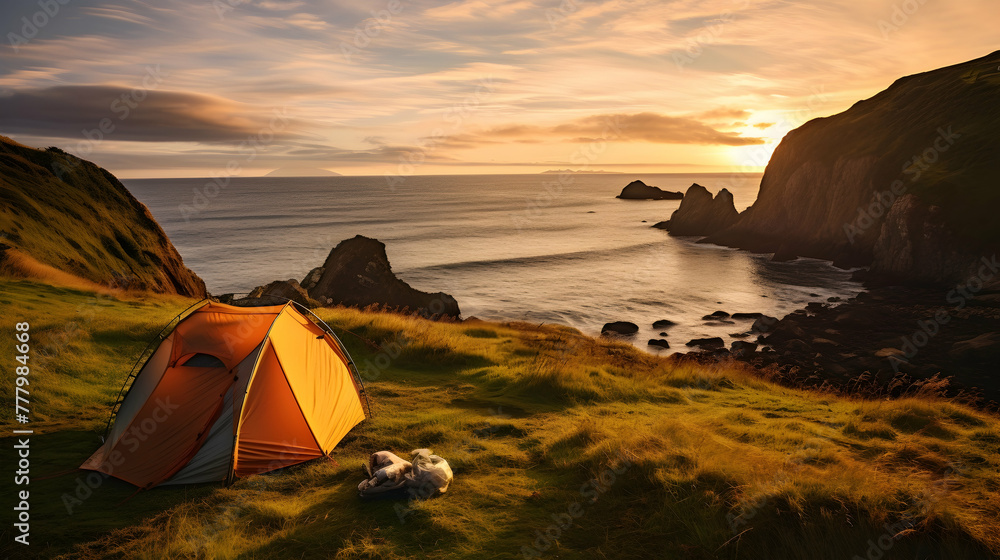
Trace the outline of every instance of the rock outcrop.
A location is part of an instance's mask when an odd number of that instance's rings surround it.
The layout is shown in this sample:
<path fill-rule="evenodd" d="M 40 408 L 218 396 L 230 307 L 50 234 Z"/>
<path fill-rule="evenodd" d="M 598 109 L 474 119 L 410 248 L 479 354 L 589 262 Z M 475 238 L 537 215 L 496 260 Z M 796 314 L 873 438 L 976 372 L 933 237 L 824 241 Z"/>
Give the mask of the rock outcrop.
<path fill-rule="evenodd" d="M 247 298 L 267 298 L 267 296 L 275 296 L 280 299 L 290 300 L 310 308 L 320 307 L 321 303 L 310 297 L 306 290 L 294 279 L 276 281 L 264 286 L 257 287 L 248 294 Z"/>
<path fill-rule="evenodd" d="M 672 215 L 666 227 L 671 235 L 684 236 L 707 236 L 729 227 L 737 222 L 739 215 L 735 208 L 732 195 L 727 189 L 722 189 L 715 197 L 704 187 L 697 184 L 692 184 L 684 195 L 679 207 Z"/>
<path fill-rule="evenodd" d="M 359 235 L 353 238 L 342 241 L 331 251 L 318 274 L 315 268 L 301 283 L 308 287 L 308 296 L 324 305 L 341 305 L 360 308 L 375 306 L 398 311 L 416 313 L 422 316 L 459 318 L 460 311 L 457 301 L 450 295 L 441 292 L 429 293 L 416 290 L 394 275 L 387 257 L 384 244 L 377 240 Z"/>
<path fill-rule="evenodd" d="M 964 240 L 960 239 L 948 225 L 942 207 L 925 204 L 915 194 L 909 193 L 899 198 L 889 211 L 881 227 L 873 248 L 870 271 L 875 278 L 885 282 L 896 283 L 910 282 L 933 283 L 952 277 L 954 271 L 965 271 L 978 260 L 978 255 L 969 251 Z M 997 279 L 989 278 L 986 285 L 995 284 Z"/>
<path fill-rule="evenodd" d="M 946 391 L 942 395 L 974 400 L 978 393 L 987 400 L 1000 402 L 1000 377 L 995 375 L 995 365 L 1000 359 L 1000 293 L 982 290 L 959 302 L 948 301 L 937 287 L 879 286 L 836 305 L 822 305 L 790 314 L 754 330 L 760 334 L 746 341 L 760 345 L 753 352 L 750 345 L 733 343 L 731 357 L 748 360 L 756 367 L 774 367 L 778 373 L 775 378 L 795 386 L 820 387 L 855 394 L 884 397 L 921 393 L 921 388 Z M 995 402 L 987 407 L 995 410 L 999 405 Z"/>
<path fill-rule="evenodd" d="M 884 91 L 837 115 L 813 120 L 788 133 L 775 150 L 765 170 L 757 200 L 733 226 L 709 236 L 706 241 L 761 252 L 774 252 L 782 259 L 800 256 L 823 258 L 843 266 L 872 266 L 873 275 L 914 283 L 951 283 L 967 278 L 981 256 L 988 256 L 1000 246 L 1000 221 L 994 219 L 1000 203 L 996 162 L 1000 160 L 1000 113 L 994 109 L 1000 94 L 1000 51 L 980 59 L 900 79 Z"/>
<path fill-rule="evenodd" d="M 646 185 L 642 180 L 635 180 L 627 185 L 616 198 L 622 199 L 643 200 L 681 200 L 684 196 L 681 192 L 665 191 L 657 187 Z"/>
<path fill-rule="evenodd" d="M 624 321 L 616 321 L 614 322 L 606 323 L 602 328 L 602 334 L 607 335 L 612 335 L 631 336 L 638 332 L 639 328 L 635 323 Z"/>
<path fill-rule="evenodd" d="M 57 148 L 34 149 L 0 135 L 0 240 L 5 248 L 0 254 L 0 269 L 4 275 L 48 278 L 43 271 L 55 269 L 58 273 L 110 287 L 202 297 L 206 295 L 205 283 L 185 265 L 179 253 L 146 207 L 141 203 L 108 171 L 90 162 L 74 157 Z"/>

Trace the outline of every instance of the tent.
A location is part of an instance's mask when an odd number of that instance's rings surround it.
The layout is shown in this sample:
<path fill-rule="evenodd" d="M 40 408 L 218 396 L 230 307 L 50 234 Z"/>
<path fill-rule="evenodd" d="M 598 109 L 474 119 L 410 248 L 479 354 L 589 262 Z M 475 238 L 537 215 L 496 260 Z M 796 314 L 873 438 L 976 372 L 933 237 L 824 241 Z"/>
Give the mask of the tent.
<path fill-rule="evenodd" d="M 137 374 L 134 367 L 113 408 L 105 443 L 80 467 L 117 477 L 144 489 L 159 485 L 221 481 L 282 468 L 329 454 L 352 428 L 366 418 L 364 390 L 359 374 L 345 348 L 325 323 L 294 302 L 264 307 L 241 307 L 206 301 L 182 318 L 179 314 L 176 326 L 166 334 L 169 324 L 148 349 L 152 351 Z"/>

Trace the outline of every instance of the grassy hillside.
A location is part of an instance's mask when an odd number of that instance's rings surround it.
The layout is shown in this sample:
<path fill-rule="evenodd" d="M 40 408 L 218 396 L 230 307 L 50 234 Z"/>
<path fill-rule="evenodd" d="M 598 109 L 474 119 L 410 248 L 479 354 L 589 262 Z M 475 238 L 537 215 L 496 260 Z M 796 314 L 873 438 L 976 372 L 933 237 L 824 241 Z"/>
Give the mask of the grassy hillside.
<path fill-rule="evenodd" d="M 888 558 L 992 558 L 1000 551 L 1000 420 L 972 410 L 940 401 L 864 402 L 778 387 L 724 363 L 716 367 L 680 366 L 619 343 L 588 338 L 567 327 L 474 322 L 444 323 L 345 309 L 322 310 L 323 316 L 342 336 L 369 381 L 375 417 L 359 426 L 335 449 L 334 458 L 242 480 L 228 488 L 212 484 L 134 493 L 134 486 L 108 479 L 68 515 L 60 497 L 75 492 L 79 473 L 41 479 L 77 466 L 98 446 L 109 405 L 135 355 L 168 319 L 191 302 L 174 296 L 114 297 L 26 282 L 2 282 L 0 300 L 8 321 L 30 320 L 33 346 L 32 547 L 0 551 L 18 557 L 113 558 L 599 558 L 850 559 L 880 545 L 891 550 Z M 419 503 L 361 502 L 355 495 L 361 463 L 372 450 L 389 449 L 401 454 L 426 445 L 452 462 L 456 479 L 446 496 Z M 12 337 L 0 339 L 2 355 L 12 355 Z M 3 523 L 3 543 L 10 543 L 10 523 Z M 12 394 L 11 376 L 3 376 L 5 394 Z"/>
<path fill-rule="evenodd" d="M 111 173 L 91 163 L 74 157 L 56 148 L 41 150 L 24 146 L 0 135 L 0 275 L 12 277 L 46 278 L 69 274 L 100 285 L 204 297 L 205 283 L 184 265 L 179 254 L 144 205 L 138 202 Z"/>

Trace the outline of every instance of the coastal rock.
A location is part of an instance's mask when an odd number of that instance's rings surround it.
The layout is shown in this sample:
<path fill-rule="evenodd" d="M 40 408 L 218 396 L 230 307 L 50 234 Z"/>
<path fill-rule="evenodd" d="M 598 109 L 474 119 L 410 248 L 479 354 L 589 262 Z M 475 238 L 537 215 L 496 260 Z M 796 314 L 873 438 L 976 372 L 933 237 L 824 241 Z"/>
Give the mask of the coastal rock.
<path fill-rule="evenodd" d="M 693 339 L 685 345 L 689 347 L 699 347 L 708 349 L 717 348 L 723 348 L 725 345 L 724 340 L 720 337 L 712 337 L 706 338 Z"/>
<path fill-rule="evenodd" d="M 805 308 L 807 312 L 814 313 L 826 308 L 825 304 L 818 302 L 809 302 Z"/>
<path fill-rule="evenodd" d="M 738 220 L 739 215 L 735 208 L 732 195 L 727 189 L 722 189 L 715 197 L 704 187 L 697 184 L 692 184 L 685 194 L 679 207 L 672 215 L 669 221 L 668 231 L 671 235 L 684 236 L 703 236 L 710 235 L 733 225 Z"/>
<path fill-rule="evenodd" d="M 300 284 L 303 289 L 308 290 L 314 288 L 319 281 L 325 269 L 322 267 L 316 267 L 309 272 L 303 279 Z"/>
<path fill-rule="evenodd" d="M 662 329 L 674 326 L 677 324 L 673 321 L 665 319 L 657 320 L 652 323 L 653 328 L 658 329 Z"/>
<path fill-rule="evenodd" d="M 748 357 L 756 352 L 758 345 L 754 343 L 745 341 L 734 341 L 731 345 L 731 354 L 735 357 Z"/>
<path fill-rule="evenodd" d="M 275 296 L 280 299 L 293 301 L 309 308 L 313 308 L 322 306 L 320 302 L 310 297 L 306 290 L 294 279 L 274 281 L 264 286 L 257 287 L 248 294 L 248 298 L 267 298 L 267 296 Z"/>
<path fill-rule="evenodd" d="M 769 333 L 779 321 L 776 317 L 763 315 L 754 321 L 751 327 L 751 332 L 762 333 Z"/>
<path fill-rule="evenodd" d="M 666 191 L 654 186 L 646 185 L 642 180 L 636 180 L 627 185 L 616 198 L 622 199 L 641 200 L 678 200 L 682 199 L 684 195 L 680 192 Z"/>
<path fill-rule="evenodd" d="M 607 323 L 602 327 L 602 334 L 624 335 L 625 336 L 634 335 L 640 328 L 634 323 L 622 321 L 613 322 Z"/>
<path fill-rule="evenodd" d="M 671 348 L 670 347 L 668 341 L 663 339 L 650 339 L 647 344 L 651 346 L 667 349 Z"/>
<path fill-rule="evenodd" d="M 394 275 L 385 251 L 385 245 L 377 240 L 359 235 L 343 241 L 332 249 L 323 266 L 323 271 L 315 285 L 307 291 L 310 297 L 328 305 L 341 305 L 359 308 L 378 306 L 391 310 L 414 313 L 431 318 L 444 317 L 459 318 L 460 311 L 457 301 L 450 295 L 441 292 L 429 293 L 416 290 Z"/>
<path fill-rule="evenodd" d="M 901 349 L 893 347 L 884 347 L 875 352 L 874 356 L 881 358 L 886 358 L 893 357 L 900 358 L 904 357 L 904 353 Z"/>
<path fill-rule="evenodd" d="M 974 272 L 969 267 L 980 264 L 977 256 L 964 249 L 966 245 L 947 224 L 943 207 L 925 204 L 913 194 L 904 194 L 893 204 L 881 226 L 880 233 L 873 247 L 872 262 L 868 272 L 880 282 L 898 283 L 899 282 L 940 284 L 956 277 L 956 270 L 961 271 L 960 276 L 967 278 Z"/>
<path fill-rule="evenodd" d="M 952 359 L 967 361 L 987 361 L 995 363 L 1000 357 L 1000 332 L 992 332 L 983 334 L 974 338 L 957 342 L 952 345 L 949 355 Z"/>
<path fill-rule="evenodd" d="M 764 317 L 763 313 L 757 312 L 752 312 L 746 313 L 739 312 L 731 314 L 731 319 L 742 320 L 755 320 Z"/>
<path fill-rule="evenodd" d="M 730 317 L 729 313 L 720 310 L 712 313 L 708 315 L 703 316 L 702 319 L 706 321 L 720 320 L 725 319 Z"/>
<path fill-rule="evenodd" d="M 772 341 L 786 341 L 794 339 L 802 339 L 807 338 L 805 331 L 797 323 L 794 317 L 790 315 L 783 320 L 778 322 L 771 330 L 767 340 Z"/>

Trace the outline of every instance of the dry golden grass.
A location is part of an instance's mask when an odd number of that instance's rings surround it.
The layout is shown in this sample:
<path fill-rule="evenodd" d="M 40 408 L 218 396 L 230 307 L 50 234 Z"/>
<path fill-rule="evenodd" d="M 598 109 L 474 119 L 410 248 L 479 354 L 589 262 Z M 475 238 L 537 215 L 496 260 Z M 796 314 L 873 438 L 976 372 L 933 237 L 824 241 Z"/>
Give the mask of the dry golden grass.
<path fill-rule="evenodd" d="M 51 540 L 36 555 L 81 558 L 519 558 L 523 557 L 582 558 L 866 558 L 872 542 L 890 543 L 891 557 L 990 558 L 1000 552 L 1000 423 L 995 417 L 941 400 L 866 401 L 786 388 L 763 381 L 735 364 L 679 365 L 618 342 L 592 339 L 566 327 L 477 322 L 443 323 L 385 313 L 331 308 L 320 312 L 346 343 L 367 380 L 375 416 L 351 432 L 333 453 L 337 463 L 317 461 L 233 484 L 153 489 L 115 508 L 134 488 L 109 480 L 70 518 L 61 509 L 60 494 L 73 491 L 73 476 L 39 483 L 37 533 Z M 62 360 L 38 377 L 39 392 L 71 384 L 89 386 L 76 397 L 39 403 L 39 412 L 53 428 L 43 474 L 77 465 L 98 443 L 87 431 L 103 427 L 99 418 L 72 416 L 71 407 L 99 410 L 117 389 L 111 378 L 91 371 L 102 367 L 119 372 L 138 344 L 122 333 L 150 332 L 185 301 L 111 299 L 99 309 L 88 333 L 75 342 L 74 354 L 89 364 L 69 375 Z M 402 453 L 427 446 L 451 461 L 457 478 L 446 496 L 418 503 L 362 502 L 355 495 L 361 463 L 372 450 L 387 449 Z M 15 315 L 56 314 L 83 295 L 40 286 L 5 285 L 1 298 L 29 303 L 14 305 Z M 583 512 L 541 551 L 537 540 L 575 502 Z M 78 529 L 74 536 L 57 537 L 64 525 Z"/>

